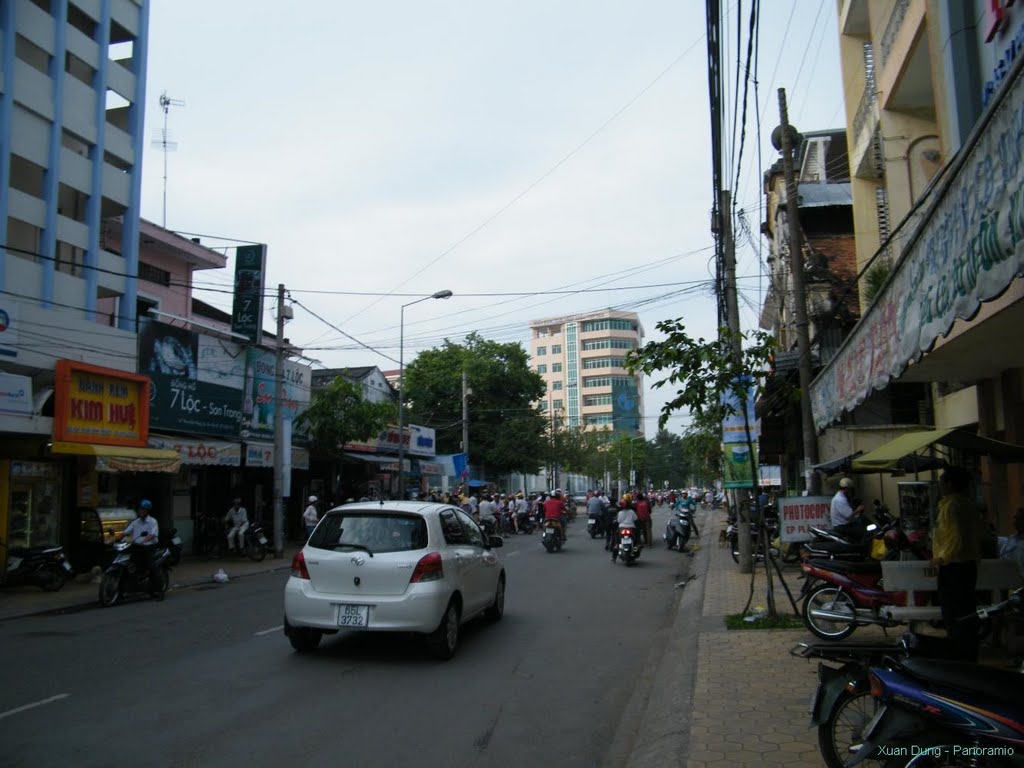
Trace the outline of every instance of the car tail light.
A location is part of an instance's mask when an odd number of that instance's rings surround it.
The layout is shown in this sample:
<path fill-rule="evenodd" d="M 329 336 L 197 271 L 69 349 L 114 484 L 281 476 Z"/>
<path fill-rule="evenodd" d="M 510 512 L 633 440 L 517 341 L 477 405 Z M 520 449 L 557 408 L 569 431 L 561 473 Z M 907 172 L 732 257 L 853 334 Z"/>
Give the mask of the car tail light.
<path fill-rule="evenodd" d="M 304 556 L 302 551 L 299 551 L 293 558 L 291 569 L 291 574 L 293 577 L 307 580 L 311 578 L 306 564 Z"/>
<path fill-rule="evenodd" d="M 432 552 L 422 557 L 415 567 L 410 579 L 410 583 L 417 583 L 444 579 L 442 559 L 440 553 L 436 552 Z"/>

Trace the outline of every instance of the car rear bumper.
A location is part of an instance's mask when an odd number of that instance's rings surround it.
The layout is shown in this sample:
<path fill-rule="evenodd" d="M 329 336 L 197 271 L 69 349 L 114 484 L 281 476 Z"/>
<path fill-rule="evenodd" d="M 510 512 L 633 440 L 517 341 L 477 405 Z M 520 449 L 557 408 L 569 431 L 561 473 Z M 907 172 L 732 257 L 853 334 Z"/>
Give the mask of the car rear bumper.
<path fill-rule="evenodd" d="M 370 596 L 355 594 L 320 593 L 313 589 L 309 580 L 291 577 L 286 584 L 284 606 L 286 620 L 291 627 L 308 627 L 326 630 L 349 629 L 353 627 L 339 627 L 339 612 L 342 605 L 369 605 L 368 624 L 362 628 L 373 631 L 430 632 L 437 628 L 450 598 L 450 592 L 438 588 L 442 585 L 429 583 L 412 585 L 404 594 L 395 596 Z"/>

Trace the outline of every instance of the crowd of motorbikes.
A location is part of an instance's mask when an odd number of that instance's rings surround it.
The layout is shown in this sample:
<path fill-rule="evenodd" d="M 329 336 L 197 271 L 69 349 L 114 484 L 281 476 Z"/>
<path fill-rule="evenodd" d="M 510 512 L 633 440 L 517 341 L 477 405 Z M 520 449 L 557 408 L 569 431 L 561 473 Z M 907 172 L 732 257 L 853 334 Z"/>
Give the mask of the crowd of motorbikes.
<path fill-rule="evenodd" d="M 1018 765 L 1024 741 L 1024 678 L 1018 684 L 1007 671 L 954 659 L 956 655 L 946 638 L 906 631 L 897 642 L 843 643 L 860 625 L 891 627 L 904 623 L 886 614 L 885 607 L 905 605 L 906 592 L 884 589 L 881 559 L 928 559 L 930 555 L 924 533 L 907 529 L 876 501 L 873 522 L 857 532 L 812 527 L 813 540 L 802 543 L 802 617 L 808 630 L 828 643 L 800 643 L 790 652 L 797 657 L 819 660 L 819 681 L 810 706 L 811 724 L 817 728 L 820 753 L 827 766 L 879 765 L 896 766 Z M 1006 613 L 1024 617 L 1024 589 L 1017 589 L 1004 601 L 984 607 L 960 620 L 977 622 L 984 628 L 993 617 Z"/>

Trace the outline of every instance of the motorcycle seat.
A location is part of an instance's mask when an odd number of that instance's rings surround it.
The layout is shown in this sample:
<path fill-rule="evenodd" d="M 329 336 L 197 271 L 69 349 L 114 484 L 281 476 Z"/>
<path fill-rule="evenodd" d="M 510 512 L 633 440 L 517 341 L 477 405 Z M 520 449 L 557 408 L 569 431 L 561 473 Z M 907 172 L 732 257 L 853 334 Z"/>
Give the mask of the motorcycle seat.
<path fill-rule="evenodd" d="M 803 547 L 813 555 L 820 553 L 825 556 L 841 556 L 850 554 L 857 555 L 867 554 L 870 550 L 870 545 L 835 542 L 804 542 Z"/>
<path fill-rule="evenodd" d="M 876 573 L 881 574 L 882 570 L 881 563 L 873 560 L 861 561 L 852 561 L 836 560 L 820 558 L 811 558 L 810 563 L 813 566 L 832 571 L 842 573 Z"/>
<path fill-rule="evenodd" d="M 1024 686 L 1014 685 L 1013 680 L 1014 673 L 1001 669 L 959 661 L 950 661 L 910 657 L 897 662 L 898 666 L 912 676 L 926 683 L 945 684 L 961 690 L 980 693 L 1019 708 L 1024 708 Z"/>

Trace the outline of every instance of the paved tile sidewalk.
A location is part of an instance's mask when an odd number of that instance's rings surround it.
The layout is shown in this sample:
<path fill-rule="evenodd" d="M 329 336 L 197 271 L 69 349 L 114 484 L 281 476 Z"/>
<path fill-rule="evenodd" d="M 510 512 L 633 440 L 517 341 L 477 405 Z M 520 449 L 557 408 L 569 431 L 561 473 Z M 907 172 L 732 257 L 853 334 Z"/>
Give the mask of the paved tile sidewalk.
<path fill-rule="evenodd" d="M 789 648 L 811 637 L 805 630 L 772 630 L 726 631 L 723 617 L 743 611 L 750 591 L 750 574 L 740 574 L 728 548 L 717 547 L 718 529 L 723 526 L 721 514 L 716 513 L 703 541 L 710 548 L 703 606 L 687 765 L 693 768 L 724 768 L 728 766 L 784 765 L 802 767 L 823 765 L 817 746 L 817 733 L 808 726 L 807 704 L 816 684 L 816 666 L 788 655 Z M 761 564 L 755 576 L 752 606 L 764 606 L 766 578 Z M 776 582 L 775 601 L 780 614 L 792 610 L 784 591 Z M 784 572 L 791 590 L 798 589 L 795 571 Z"/>

